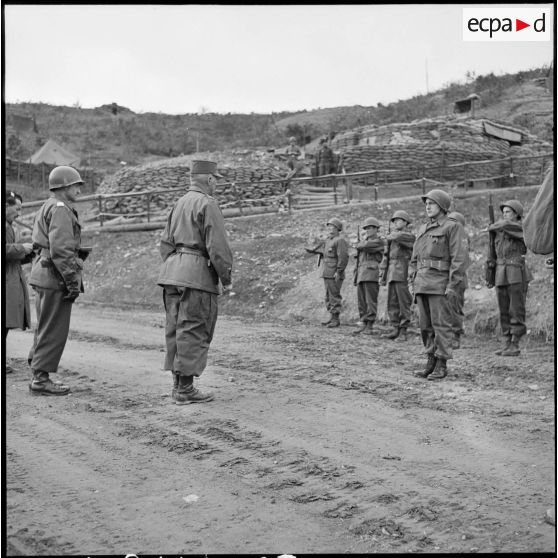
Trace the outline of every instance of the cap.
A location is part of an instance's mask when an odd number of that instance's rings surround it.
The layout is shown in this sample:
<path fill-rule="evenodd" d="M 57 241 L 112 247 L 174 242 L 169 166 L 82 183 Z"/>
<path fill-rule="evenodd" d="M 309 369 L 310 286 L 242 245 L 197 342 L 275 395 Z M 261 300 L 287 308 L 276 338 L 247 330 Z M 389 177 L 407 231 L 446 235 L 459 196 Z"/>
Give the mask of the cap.
<path fill-rule="evenodd" d="M 217 163 L 210 161 L 206 161 L 196 160 L 192 162 L 190 174 L 210 174 L 219 178 L 223 178 L 223 176 L 217 172 Z"/>

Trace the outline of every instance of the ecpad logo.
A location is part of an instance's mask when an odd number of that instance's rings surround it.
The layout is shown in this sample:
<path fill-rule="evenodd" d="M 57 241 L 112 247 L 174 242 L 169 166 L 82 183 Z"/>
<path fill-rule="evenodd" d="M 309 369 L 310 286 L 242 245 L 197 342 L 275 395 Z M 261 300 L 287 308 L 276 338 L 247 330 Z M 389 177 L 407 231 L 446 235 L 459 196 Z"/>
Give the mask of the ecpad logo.
<path fill-rule="evenodd" d="M 463 41 L 550 41 L 553 22 L 551 8 L 517 8 L 512 6 L 508 8 L 499 7 L 495 8 L 463 8 Z"/>

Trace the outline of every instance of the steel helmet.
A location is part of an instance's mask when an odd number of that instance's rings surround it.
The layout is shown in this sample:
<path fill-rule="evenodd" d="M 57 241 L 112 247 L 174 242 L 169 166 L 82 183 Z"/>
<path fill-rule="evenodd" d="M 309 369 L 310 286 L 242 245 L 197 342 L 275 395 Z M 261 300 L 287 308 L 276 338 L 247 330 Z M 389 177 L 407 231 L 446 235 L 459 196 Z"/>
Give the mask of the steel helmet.
<path fill-rule="evenodd" d="M 446 213 L 448 212 L 451 204 L 451 200 L 449 195 L 445 191 L 438 189 L 433 189 L 426 194 L 420 197 L 424 203 L 428 199 L 433 201 Z"/>
<path fill-rule="evenodd" d="M 413 222 L 412 221 L 409 216 L 407 212 L 403 210 L 396 210 L 393 215 L 391 219 L 391 221 L 398 218 L 404 220 L 409 224 Z"/>
<path fill-rule="evenodd" d="M 513 199 L 511 200 L 505 201 L 504 203 L 500 204 L 500 210 L 502 211 L 504 207 L 509 207 L 521 218 L 522 218 L 524 213 L 524 209 L 522 205 L 518 200 Z"/>
<path fill-rule="evenodd" d="M 460 212 L 454 211 L 455 212 L 451 212 L 448 216 L 448 219 L 451 220 L 458 222 L 464 227 L 466 223 L 465 218 Z"/>
<path fill-rule="evenodd" d="M 289 142 L 296 142 L 296 138 L 294 136 L 289 138 Z"/>
<path fill-rule="evenodd" d="M 381 225 L 377 218 L 371 217 L 367 217 L 369 218 L 366 218 L 363 224 L 363 228 L 372 227 L 374 227 L 379 228 Z"/>
<path fill-rule="evenodd" d="M 70 186 L 76 184 L 85 184 L 77 170 L 69 166 L 57 166 L 49 173 L 49 189 L 52 190 Z"/>
<path fill-rule="evenodd" d="M 334 217 L 334 218 L 329 219 L 326 224 L 330 224 L 334 226 L 340 231 L 343 229 L 343 225 L 340 219 Z"/>

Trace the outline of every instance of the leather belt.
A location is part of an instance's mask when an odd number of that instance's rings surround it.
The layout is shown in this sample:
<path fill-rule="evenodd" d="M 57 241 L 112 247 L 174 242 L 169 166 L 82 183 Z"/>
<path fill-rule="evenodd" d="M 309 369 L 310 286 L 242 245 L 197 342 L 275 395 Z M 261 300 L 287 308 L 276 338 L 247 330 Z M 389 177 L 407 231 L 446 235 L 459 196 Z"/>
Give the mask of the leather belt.
<path fill-rule="evenodd" d="M 450 268 L 450 262 L 445 261 L 441 260 L 424 259 L 422 260 L 418 260 L 417 264 L 419 269 L 422 268 L 433 268 L 442 271 L 448 271 Z"/>
<path fill-rule="evenodd" d="M 178 253 L 189 254 L 199 256 L 208 259 L 208 255 L 198 250 L 183 246 L 177 246 L 176 248 L 176 252 Z"/>
<path fill-rule="evenodd" d="M 525 260 L 524 257 L 517 257 L 513 258 L 505 258 L 497 259 L 496 263 L 499 265 L 510 265 L 521 266 L 525 264 Z"/>

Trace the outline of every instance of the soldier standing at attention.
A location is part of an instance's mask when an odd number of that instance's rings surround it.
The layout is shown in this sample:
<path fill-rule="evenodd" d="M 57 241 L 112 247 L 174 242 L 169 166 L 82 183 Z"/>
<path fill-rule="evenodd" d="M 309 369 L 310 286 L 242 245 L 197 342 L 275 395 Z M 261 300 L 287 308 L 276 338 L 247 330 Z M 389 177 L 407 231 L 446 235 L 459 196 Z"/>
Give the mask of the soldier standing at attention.
<path fill-rule="evenodd" d="M 30 305 L 27 285 L 22 265 L 31 261 L 33 254 L 33 247 L 31 242 L 21 242 L 18 232 L 13 227 L 14 220 L 19 216 L 22 206 L 22 197 L 9 191 L 6 198 L 5 215 L 5 273 L 4 277 L 6 289 L 5 310 L 4 341 L 6 341 L 9 330 L 18 328 L 24 330 L 30 327 L 31 323 L 30 316 Z M 6 364 L 6 373 L 10 373 L 14 370 Z"/>
<path fill-rule="evenodd" d="M 462 279 L 466 260 L 465 247 L 463 240 L 464 231 L 460 224 L 446 219 L 451 201 L 449 195 L 443 190 L 435 189 L 422 196 L 428 220 L 419 229 L 410 262 L 411 277 L 414 295 L 418 306 L 421 334 L 427 357 L 425 370 L 415 373 L 416 376 L 433 380 L 443 379 L 447 374 L 447 360 L 452 358 L 451 337 L 451 322 L 450 299 L 456 296 L 456 287 Z"/>
<path fill-rule="evenodd" d="M 463 279 L 456 287 L 456 296 L 451 298 L 452 322 L 452 330 L 453 334 L 452 343 L 452 349 L 460 349 L 460 339 L 464 332 L 463 323 L 464 325 L 464 295 L 468 285 L 467 270 L 470 264 L 469 251 L 470 253 L 470 245 L 469 238 L 465 229 L 465 217 L 459 212 L 453 211 L 448 216 L 448 220 L 454 221 L 460 224 L 464 229 L 464 240 L 466 251 L 466 262 L 464 268 Z"/>
<path fill-rule="evenodd" d="M 373 335 L 373 325 L 376 318 L 379 287 L 379 267 L 384 251 L 384 241 L 378 235 L 380 223 L 375 217 L 368 217 L 364 222 L 362 227 L 365 233 L 365 239 L 358 241 L 355 247 L 357 251 L 354 272 L 354 284 L 357 288 L 357 300 L 360 319 L 362 325 L 351 334 L 353 335 L 362 334 Z"/>
<path fill-rule="evenodd" d="M 333 152 L 328 145 L 326 138 L 322 138 L 319 142 L 319 148 L 317 154 L 317 175 L 321 176 L 329 174 L 333 171 L 334 159 Z"/>
<path fill-rule="evenodd" d="M 521 220 L 524 212 L 522 204 L 517 200 L 509 200 L 500 205 L 503 218 L 487 228 L 495 233 L 496 265 L 495 281 L 502 333 L 505 339 L 504 346 L 495 353 L 504 356 L 516 356 L 520 355 L 519 341 L 526 332 L 525 317 L 525 307 L 528 285 L 533 278 L 525 263 L 526 248 Z"/>
<path fill-rule="evenodd" d="M 392 329 L 385 337 L 391 339 L 407 340 L 407 329 L 410 324 L 412 299 L 408 286 L 408 268 L 416 236 L 408 230 L 411 220 L 407 212 L 403 210 L 396 210 L 390 220 L 395 230 L 391 230 L 386 238 L 387 243 L 386 250 L 381 266 L 382 272 L 381 285 L 388 285 L 387 310 Z"/>
<path fill-rule="evenodd" d="M 348 244 L 345 238 L 340 234 L 343 227 L 342 222 L 336 217 L 330 219 L 327 223 L 328 236 L 323 247 L 323 264 L 321 277 L 324 279 L 325 291 L 325 300 L 326 308 L 330 315 L 329 319 L 321 324 L 330 328 L 339 327 L 340 323 L 339 319 L 342 303 L 341 289 L 343 281 L 345 277 L 345 270 L 348 263 Z"/>
<path fill-rule="evenodd" d="M 218 313 L 218 296 L 221 292 L 219 282 L 227 292 L 232 289 L 232 270 L 233 258 L 226 231 L 223 217 L 217 201 L 212 197 L 217 183 L 217 179 L 222 177 L 217 171 L 216 163 L 208 161 L 193 161 L 190 173 L 191 184 L 187 192 L 176 203 L 170 213 L 161 239 L 160 250 L 163 261 L 157 282 L 163 289 L 163 297 L 166 314 L 166 347 L 165 368 L 172 371 L 173 377 L 172 397 L 176 404 L 181 405 L 211 401 L 215 396 L 210 393 L 204 393 L 194 387 L 194 377 L 200 377 L 206 367 L 209 347 L 213 337 Z"/>
<path fill-rule="evenodd" d="M 29 281 L 35 292 L 37 321 L 34 337 L 34 343 L 29 355 L 29 360 L 32 371 L 32 379 L 29 385 L 30 392 L 35 395 L 65 395 L 69 393 L 70 387 L 50 379 L 50 374 L 57 372 L 58 366 L 63 353 L 68 336 L 73 303 L 83 291 L 82 274 L 84 254 L 81 250 L 81 228 L 76 210 L 73 206 L 81 192 L 79 187 L 84 183 L 79 174 L 74 168 L 67 166 L 57 166 L 49 174 L 49 186 L 52 196 L 43 204 L 35 218 L 32 235 L 33 246 L 39 251 L 31 270 Z"/>

